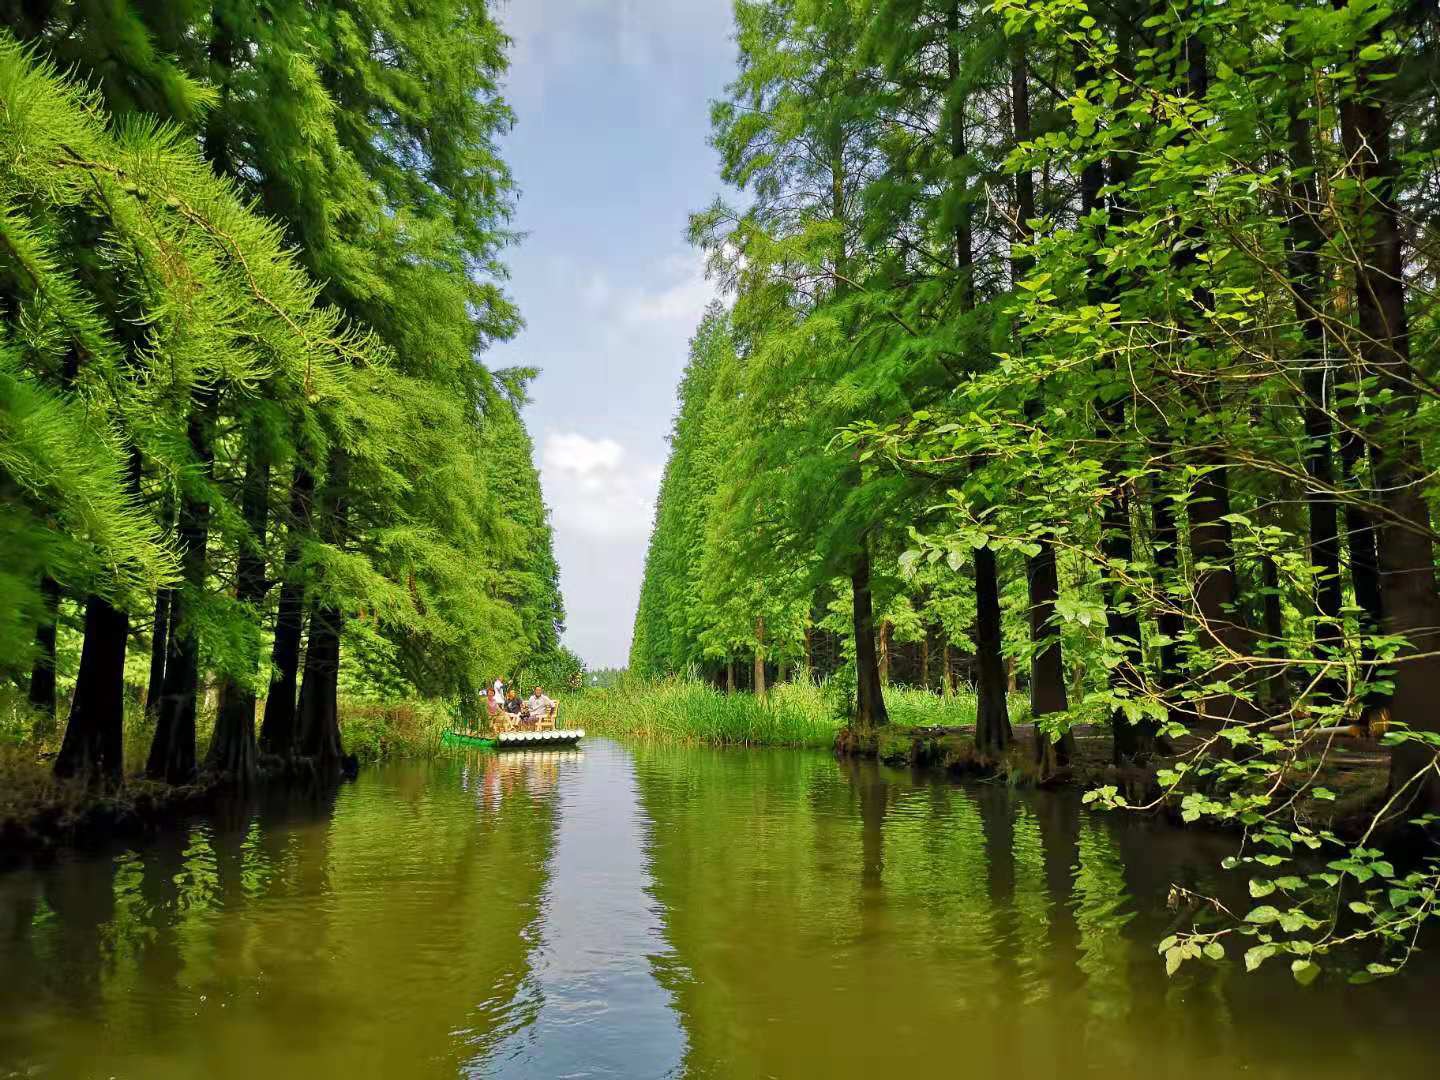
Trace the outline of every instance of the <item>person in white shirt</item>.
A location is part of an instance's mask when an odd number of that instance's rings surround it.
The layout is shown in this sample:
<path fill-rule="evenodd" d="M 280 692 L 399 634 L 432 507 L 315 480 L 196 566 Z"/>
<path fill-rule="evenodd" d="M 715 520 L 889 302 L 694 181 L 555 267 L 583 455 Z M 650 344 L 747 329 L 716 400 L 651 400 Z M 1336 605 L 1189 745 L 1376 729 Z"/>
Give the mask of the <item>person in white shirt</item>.
<path fill-rule="evenodd" d="M 547 697 L 540 686 L 533 687 L 532 695 L 527 699 L 528 715 L 532 721 L 537 721 L 547 715 L 554 704 L 553 700 Z"/>

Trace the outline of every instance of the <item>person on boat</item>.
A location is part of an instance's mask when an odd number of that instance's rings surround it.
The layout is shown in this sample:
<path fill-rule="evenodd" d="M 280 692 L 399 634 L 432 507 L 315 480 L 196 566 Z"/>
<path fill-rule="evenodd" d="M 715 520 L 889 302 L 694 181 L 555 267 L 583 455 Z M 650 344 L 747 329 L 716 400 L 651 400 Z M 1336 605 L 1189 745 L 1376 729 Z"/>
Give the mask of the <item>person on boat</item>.
<path fill-rule="evenodd" d="M 548 715 L 555 703 L 543 693 L 543 688 L 537 685 L 533 688 L 532 695 L 527 701 L 530 718 L 537 721 Z"/>
<path fill-rule="evenodd" d="M 487 710 L 487 714 L 492 723 L 501 710 L 502 701 L 495 689 L 492 687 L 486 689 Z"/>
<path fill-rule="evenodd" d="M 509 714 L 518 717 L 522 711 L 522 703 L 517 691 L 512 687 L 508 692 L 504 704 L 504 711 Z"/>

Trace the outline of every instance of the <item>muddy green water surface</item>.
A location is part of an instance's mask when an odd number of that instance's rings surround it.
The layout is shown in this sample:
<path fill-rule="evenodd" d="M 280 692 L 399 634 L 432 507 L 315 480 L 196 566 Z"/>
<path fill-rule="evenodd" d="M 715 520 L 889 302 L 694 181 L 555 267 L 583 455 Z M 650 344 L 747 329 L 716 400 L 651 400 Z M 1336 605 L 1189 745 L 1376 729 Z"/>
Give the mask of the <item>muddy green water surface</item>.
<path fill-rule="evenodd" d="M 1029 794 L 835 762 L 826 754 L 633 748 L 589 739 L 581 752 L 501 755 L 479 751 L 373 768 L 328 797 L 275 797 L 173 830 L 144 845 L 0 875 L 0 1077 L 236 1078 L 397 1077 L 993 1077 L 1433 1077 L 1440 1062 L 1440 968 L 1422 959 L 1402 979 L 1356 990 L 1329 979 L 1302 991 L 1282 967 L 1250 977 L 1229 966 L 1192 966 L 1166 981 L 1153 946 L 1176 916 L 1165 907 L 1170 882 L 1223 891 L 1236 885 L 1217 868 L 1226 840 L 1081 809 L 1074 794 Z"/>

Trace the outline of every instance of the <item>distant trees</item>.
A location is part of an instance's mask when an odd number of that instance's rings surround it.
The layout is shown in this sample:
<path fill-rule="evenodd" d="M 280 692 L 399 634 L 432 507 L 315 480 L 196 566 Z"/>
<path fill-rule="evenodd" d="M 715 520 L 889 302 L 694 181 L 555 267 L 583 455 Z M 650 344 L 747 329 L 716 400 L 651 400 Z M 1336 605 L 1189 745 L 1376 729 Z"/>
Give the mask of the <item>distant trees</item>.
<path fill-rule="evenodd" d="M 267 698 L 260 738 L 266 750 L 337 763 L 339 669 L 422 693 L 471 697 L 492 673 L 556 654 L 563 617 L 548 521 L 518 408 L 531 371 L 489 372 L 481 360 L 489 341 L 513 335 L 520 319 L 501 287 L 512 183 L 494 142 L 512 120 L 498 90 L 507 44 L 486 3 L 453 0 L 400 12 L 387 3 L 78 5 L 56 1 L 3 15 L 0 177 L 6 204 L 0 267 L 3 445 L 0 455 L 6 618 L 0 663 L 28 680 L 36 706 L 55 709 L 56 619 L 81 618 L 85 635 L 58 772 L 120 775 L 119 738 L 131 638 L 150 639 L 148 702 L 157 724 L 147 772 L 176 783 L 190 779 L 198 765 L 245 782 L 255 774 L 257 697 Z M 202 760 L 194 739 L 201 692 L 213 678 L 219 703 L 212 743 Z"/>

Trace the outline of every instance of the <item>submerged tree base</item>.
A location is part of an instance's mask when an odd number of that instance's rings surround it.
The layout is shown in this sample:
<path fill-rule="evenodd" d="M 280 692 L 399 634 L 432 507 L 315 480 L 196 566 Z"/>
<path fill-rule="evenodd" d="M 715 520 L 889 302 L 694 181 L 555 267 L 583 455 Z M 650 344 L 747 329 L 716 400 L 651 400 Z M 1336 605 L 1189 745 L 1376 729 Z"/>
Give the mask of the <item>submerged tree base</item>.
<path fill-rule="evenodd" d="M 1156 758 L 1146 764 L 1118 766 L 1113 762 L 1113 741 L 1108 728 L 1083 724 L 1071 729 L 1076 748 L 1067 767 L 1043 774 L 1035 756 L 1036 731 L 1034 724 L 1015 725 L 1013 743 L 1001 756 L 990 758 L 978 752 L 973 725 L 890 727 L 867 733 L 848 726 L 837 731 L 834 746 L 837 756 L 876 760 L 891 766 L 942 770 L 950 774 L 1000 778 L 1011 784 L 1046 787 L 1076 785 L 1086 789 L 1113 787 L 1131 805 L 1155 803 L 1155 811 L 1183 825 L 1180 790 L 1165 799 L 1160 776 L 1178 763 L 1188 748 L 1182 740 L 1174 755 Z M 1334 799 L 1302 798 L 1295 803 L 1295 812 L 1316 826 L 1335 830 L 1340 835 L 1357 835 L 1367 828 L 1386 799 L 1390 758 L 1380 750 L 1333 754 L 1323 767 L 1323 787 L 1336 794 Z M 1294 786 L 1316 786 L 1316 777 L 1307 773 Z"/>

